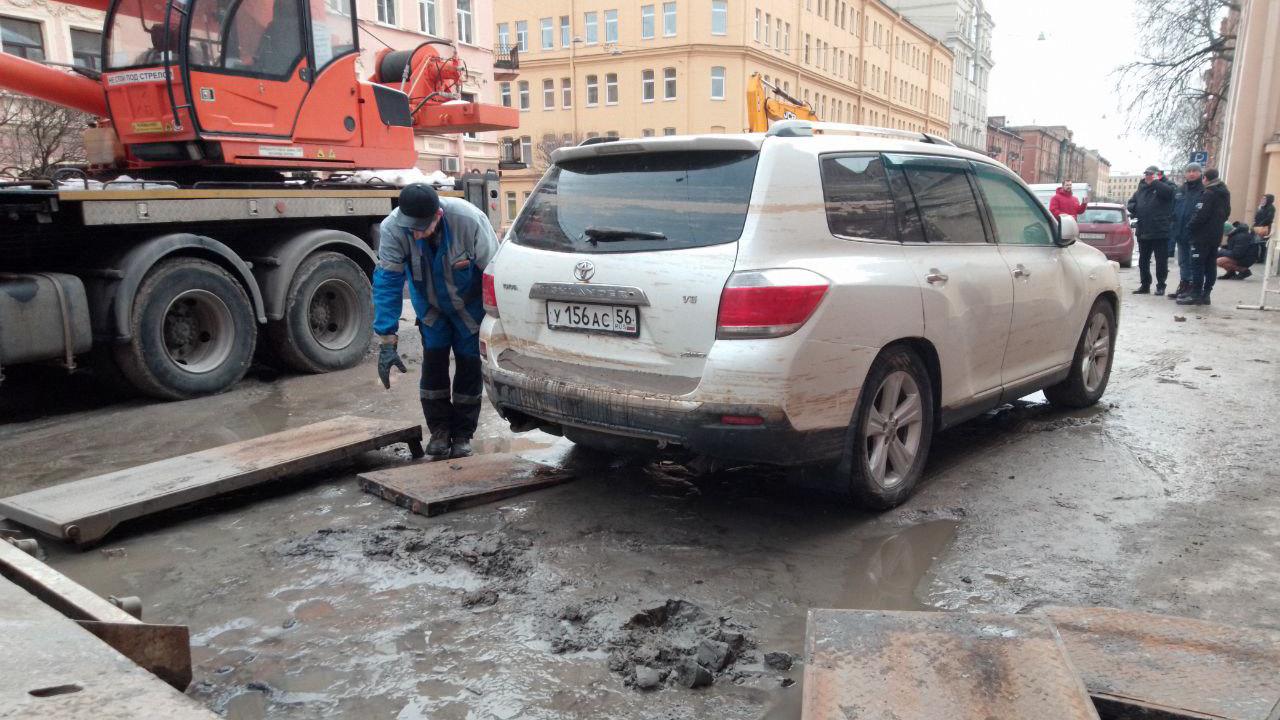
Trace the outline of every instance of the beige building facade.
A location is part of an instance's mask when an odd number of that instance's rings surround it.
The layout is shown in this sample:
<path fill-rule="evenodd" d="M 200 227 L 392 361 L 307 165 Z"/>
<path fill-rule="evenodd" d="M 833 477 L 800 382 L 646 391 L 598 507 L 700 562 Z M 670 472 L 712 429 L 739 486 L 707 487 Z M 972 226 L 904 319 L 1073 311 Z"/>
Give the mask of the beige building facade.
<path fill-rule="evenodd" d="M 1109 197 L 1117 202 L 1127 202 L 1136 192 L 1143 178 L 1142 174 L 1118 174 L 1110 176 L 1109 191 Z"/>
<path fill-rule="evenodd" d="M 1245 0 L 1242 7 L 1226 117 L 1221 164 L 1224 178 L 1233 195 L 1233 220 L 1252 221 L 1253 210 L 1264 193 L 1280 195 L 1280 60 L 1280 0 Z"/>
<path fill-rule="evenodd" d="M 521 109 L 521 129 L 511 137 L 519 142 L 528 169 L 504 172 L 504 222 L 510 222 L 546 166 L 551 149 L 597 136 L 637 137 L 651 135 L 746 131 L 747 125 L 746 84 L 756 72 L 798 99 L 809 102 L 822 120 L 856 123 L 947 135 L 949 130 L 952 65 L 952 51 L 878 0 L 839 2 L 831 0 L 686 0 L 621 3 L 616 0 L 546 0 L 536 4 L 510 0 L 495 0 L 497 47 L 509 43 L 519 49 L 520 78 L 499 85 L 499 102 Z"/>

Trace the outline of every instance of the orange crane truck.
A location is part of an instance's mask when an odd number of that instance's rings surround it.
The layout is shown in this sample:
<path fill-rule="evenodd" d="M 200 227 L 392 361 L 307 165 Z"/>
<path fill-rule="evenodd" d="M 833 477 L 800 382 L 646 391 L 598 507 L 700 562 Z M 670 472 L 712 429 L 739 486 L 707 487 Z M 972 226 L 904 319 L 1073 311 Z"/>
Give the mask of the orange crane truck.
<path fill-rule="evenodd" d="M 0 366 L 53 361 L 72 369 L 90 357 L 146 395 L 179 400 L 226 390 L 243 376 L 257 352 L 298 371 L 317 373 L 354 366 L 365 354 L 371 335 L 371 276 L 375 262 L 378 224 L 397 202 L 394 186 L 323 181 L 346 171 L 411 168 L 416 162 L 415 135 L 500 130 L 519 126 L 517 109 L 465 101 L 460 90 L 467 68 L 446 43 L 428 41 L 413 49 L 379 52 L 371 78 L 358 78 L 359 28 L 354 0 L 70 0 L 74 4 L 106 11 L 101 71 L 73 73 L 0 52 L 0 89 L 77 109 L 97 119 L 84 131 L 89 167 L 80 190 L 54 179 L 21 179 L 0 183 Z M 498 224 L 497 173 L 467 177 L 463 192 Z M 88 182 L 124 174 L 134 182 Z M 313 177 L 303 183 L 292 178 L 302 170 Z"/>

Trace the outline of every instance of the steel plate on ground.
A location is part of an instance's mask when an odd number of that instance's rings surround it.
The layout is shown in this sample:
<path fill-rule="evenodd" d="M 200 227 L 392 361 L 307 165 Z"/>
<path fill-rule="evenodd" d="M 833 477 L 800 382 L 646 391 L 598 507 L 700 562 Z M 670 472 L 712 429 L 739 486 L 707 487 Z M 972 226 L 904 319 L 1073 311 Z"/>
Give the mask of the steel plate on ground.
<path fill-rule="evenodd" d="M 808 617 L 802 717 L 806 720 L 938 720 L 1042 719 L 1065 720 L 1097 720 L 1097 714 L 1053 627 L 1042 618 L 953 613 L 810 610 Z"/>
<path fill-rule="evenodd" d="M 346 416 L 115 472 L 44 488 L 0 500 L 0 515 L 37 530 L 84 546 L 96 542 L 122 521 L 134 519 L 291 475 L 311 471 L 396 442 L 408 442 L 413 447 L 420 447 L 421 427 L 415 423 Z"/>
<path fill-rule="evenodd" d="M 3 650 L 0 654 L 0 718 L 41 718 L 111 720 L 115 719 L 162 718 L 169 720 L 214 720 L 218 717 L 140 667 L 76 624 L 8 580 L 0 578 L 0 635 L 3 639 Z"/>
<path fill-rule="evenodd" d="M 366 473 L 359 475 L 362 489 L 422 515 L 433 516 L 453 510 L 485 503 L 572 480 L 572 474 L 565 470 L 525 459 L 513 454 L 501 453 L 435 462 L 420 462 L 397 468 Z"/>
<path fill-rule="evenodd" d="M 1068 653 L 1105 718 L 1143 717 L 1168 719 L 1273 720 L 1280 718 L 1280 633 L 1260 629 L 1235 627 L 1192 619 L 1104 608 L 1050 607 L 1041 611 L 1058 629 Z"/>

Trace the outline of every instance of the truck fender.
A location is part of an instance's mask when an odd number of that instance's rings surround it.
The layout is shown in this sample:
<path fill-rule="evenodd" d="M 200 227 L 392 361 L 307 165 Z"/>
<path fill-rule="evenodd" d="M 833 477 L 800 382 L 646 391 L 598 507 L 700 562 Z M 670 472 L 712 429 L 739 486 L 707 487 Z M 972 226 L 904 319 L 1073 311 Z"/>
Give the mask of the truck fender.
<path fill-rule="evenodd" d="M 376 257 L 367 243 L 355 235 L 334 229 L 314 229 L 296 235 L 283 238 L 266 247 L 252 258 L 254 262 L 253 272 L 262 289 L 266 316 L 271 321 L 283 320 L 287 294 L 297 269 L 308 256 L 319 250 L 330 250 L 350 257 L 371 277 L 376 263 Z"/>
<path fill-rule="evenodd" d="M 133 301 L 144 278 L 151 268 L 162 259 L 173 255 L 199 257 L 213 261 L 231 272 L 241 283 L 250 297 L 258 323 L 265 323 L 266 319 L 261 292 L 249 265 L 225 244 L 208 237 L 187 233 L 173 233 L 153 238 L 130 249 L 111 265 L 117 272 L 112 274 L 119 278 L 113 290 L 108 293 L 116 340 L 123 342 L 131 340 L 131 317 Z"/>

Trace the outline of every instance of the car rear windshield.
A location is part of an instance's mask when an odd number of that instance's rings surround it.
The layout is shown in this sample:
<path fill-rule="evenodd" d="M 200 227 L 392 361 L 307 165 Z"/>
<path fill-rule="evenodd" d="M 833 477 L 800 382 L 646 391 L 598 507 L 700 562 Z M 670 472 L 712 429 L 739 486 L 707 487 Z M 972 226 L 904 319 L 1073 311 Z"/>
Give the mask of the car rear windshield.
<path fill-rule="evenodd" d="M 1087 210 L 1079 216 L 1079 223 L 1098 224 L 1121 224 L 1125 221 L 1121 210 L 1116 208 L 1092 208 Z"/>
<path fill-rule="evenodd" d="M 657 251 L 714 245 L 737 241 L 743 230 L 759 153 L 735 151 L 703 151 L 699 152 L 668 152 L 603 156 L 566 161 L 553 166 L 529 200 L 513 228 L 513 241 L 520 245 L 554 251 L 596 253 Z"/>

